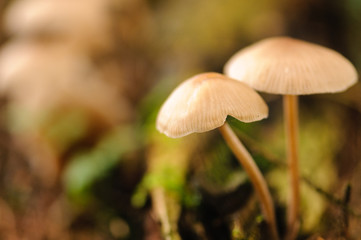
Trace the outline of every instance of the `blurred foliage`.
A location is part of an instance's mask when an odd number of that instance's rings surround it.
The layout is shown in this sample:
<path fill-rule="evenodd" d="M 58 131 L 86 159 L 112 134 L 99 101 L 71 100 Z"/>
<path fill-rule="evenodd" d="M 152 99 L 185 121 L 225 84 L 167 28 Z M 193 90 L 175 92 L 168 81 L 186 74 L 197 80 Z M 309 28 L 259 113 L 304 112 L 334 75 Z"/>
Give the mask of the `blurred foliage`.
<path fill-rule="evenodd" d="M 68 114 L 60 113 L 44 113 L 44 116 L 35 116 L 40 119 L 33 118 L 28 112 L 27 114 L 27 109 L 22 109 L 18 106 L 13 106 L 9 105 L 8 114 L 7 113 L 8 120 L 7 120 L 9 128 L 14 134 L 19 133 L 31 131 L 40 127 L 38 126 L 44 126 L 44 134 L 50 142 L 54 142 L 54 143 L 61 151 L 69 148 L 72 144 L 85 135 L 89 127 L 88 119 L 85 113 L 81 109 L 77 110 L 71 110 L 66 113 Z"/>
<path fill-rule="evenodd" d="M 141 142 L 135 138 L 138 136 L 134 133 L 134 129 L 129 126 L 121 126 L 103 137 L 99 141 L 91 150 L 74 154 L 71 158 L 69 163 L 64 171 L 64 186 L 67 193 L 75 200 L 83 204 L 85 203 L 86 199 L 91 193 L 91 187 L 93 183 L 104 176 L 122 160 L 124 154 L 133 151 L 142 146 Z"/>
<path fill-rule="evenodd" d="M 157 132 L 155 124 L 158 109 L 169 94 L 180 82 L 194 74 L 206 71 L 222 72 L 224 63 L 235 51 L 263 38 L 278 35 L 288 35 L 331 47 L 350 59 L 361 70 L 361 2 L 357 0 L 337 1 L 316 0 L 276 1 L 203 0 L 195 1 L 133 0 L 7 0 L 0 3 L 0 239 L 223 239 L 261 239 L 265 231 L 265 225 L 247 176 L 216 131 L 188 136 L 180 139 L 170 139 Z M 361 234 L 361 183 L 359 177 L 361 173 L 361 85 L 359 83 L 344 93 L 300 97 L 300 144 L 302 177 L 308 181 L 302 181 L 302 224 L 299 239 L 357 239 Z M 281 233 L 284 227 L 288 180 L 285 165 L 285 148 L 281 97 L 263 94 L 270 108 L 269 119 L 247 125 L 229 117 L 227 120 L 254 157 L 257 164 L 265 175 L 274 196 Z M 343 201 L 345 185 L 350 187 L 349 201 Z"/>

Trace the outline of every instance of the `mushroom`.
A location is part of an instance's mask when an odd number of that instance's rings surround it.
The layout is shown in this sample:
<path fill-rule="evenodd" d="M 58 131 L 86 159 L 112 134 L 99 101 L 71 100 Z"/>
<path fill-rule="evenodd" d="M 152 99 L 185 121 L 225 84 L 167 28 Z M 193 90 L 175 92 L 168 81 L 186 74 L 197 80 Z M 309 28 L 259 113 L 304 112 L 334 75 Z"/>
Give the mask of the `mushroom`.
<path fill-rule="evenodd" d="M 55 0 L 51 1 L 43 0 L 20 0 L 11 2 L 4 15 L 4 27 L 10 34 L 22 39 L 42 39 L 60 40 L 61 43 L 66 43 L 78 49 L 85 50 L 85 52 L 100 50 L 108 50 L 113 43 L 109 36 L 111 29 L 110 19 L 107 13 L 108 8 L 112 5 L 110 1 L 104 0 Z"/>
<path fill-rule="evenodd" d="M 0 49 L 0 95 L 7 99 L 5 112 L 14 142 L 25 154 L 34 174 L 48 187 L 56 184 L 60 173 L 61 167 L 70 150 L 75 151 L 71 146 L 75 146 L 83 141 L 89 136 L 98 136 L 120 124 L 129 120 L 132 112 L 126 99 L 119 96 L 111 86 L 105 81 L 103 76 L 95 67 L 87 57 L 62 45 L 50 43 L 46 44 L 27 41 L 12 41 Z"/>
<path fill-rule="evenodd" d="M 353 65 L 345 57 L 333 50 L 311 43 L 287 37 L 274 37 L 263 40 L 243 49 L 234 55 L 226 64 L 224 70 L 225 74 L 233 78 L 241 81 L 247 84 L 256 90 L 274 94 L 279 94 L 283 95 L 285 125 L 287 140 L 287 156 L 289 167 L 291 189 L 290 196 L 290 202 L 288 206 L 288 233 L 289 239 L 294 239 L 299 229 L 299 181 L 298 158 L 298 99 L 297 95 L 303 95 L 321 93 L 330 93 L 343 91 L 357 82 L 357 72 Z"/>
<path fill-rule="evenodd" d="M 268 117 L 268 107 L 260 96 L 252 89 L 245 84 L 217 73 L 204 73 L 195 76 L 185 81 L 173 91 L 161 108 L 157 118 L 156 125 L 158 130 L 169 137 L 176 138 L 184 136 L 195 132 L 199 133 L 209 131 L 218 128 L 229 146 L 249 176 L 261 203 L 261 208 L 266 221 L 269 225 L 273 239 L 278 239 L 274 207 L 270 193 L 263 176 L 249 153 L 226 122 L 227 115 L 229 115 L 243 122 L 252 122 Z"/>

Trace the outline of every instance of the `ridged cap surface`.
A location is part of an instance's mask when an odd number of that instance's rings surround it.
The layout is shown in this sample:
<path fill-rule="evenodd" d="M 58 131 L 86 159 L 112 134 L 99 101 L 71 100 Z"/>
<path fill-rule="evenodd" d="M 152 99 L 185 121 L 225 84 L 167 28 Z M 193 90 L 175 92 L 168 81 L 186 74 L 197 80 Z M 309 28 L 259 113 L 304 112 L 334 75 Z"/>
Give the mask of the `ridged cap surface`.
<path fill-rule="evenodd" d="M 157 117 L 156 126 L 158 130 L 168 136 L 173 138 L 180 137 L 196 132 L 204 132 L 214 129 L 223 125 L 228 115 L 234 117 L 243 122 L 252 122 L 268 117 L 268 107 L 260 96 L 252 89 L 245 84 L 217 73 L 203 73 L 186 80 L 173 91 L 161 108 Z"/>
<path fill-rule="evenodd" d="M 238 52 L 226 63 L 224 71 L 226 75 L 246 83 L 256 90 L 276 94 L 284 94 L 297 95 L 321 93 L 330 93 L 343 91 L 357 82 L 358 76 L 355 68 L 350 61 L 337 52 L 319 45 L 287 37 L 273 37 L 258 42 L 243 49 Z"/>

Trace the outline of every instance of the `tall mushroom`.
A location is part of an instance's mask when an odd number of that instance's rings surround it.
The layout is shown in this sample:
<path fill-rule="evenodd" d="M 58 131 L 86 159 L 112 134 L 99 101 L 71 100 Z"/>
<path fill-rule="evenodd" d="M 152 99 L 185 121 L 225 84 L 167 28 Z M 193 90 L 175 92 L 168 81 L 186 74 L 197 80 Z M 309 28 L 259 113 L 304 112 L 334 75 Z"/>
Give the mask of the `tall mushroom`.
<path fill-rule="evenodd" d="M 298 99 L 297 95 L 301 95 L 321 93 L 330 93 L 343 91 L 357 82 L 357 72 L 353 65 L 344 57 L 335 51 L 318 45 L 287 37 L 274 37 L 263 40 L 243 49 L 234 55 L 225 65 L 225 74 L 233 78 L 246 83 L 256 90 L 274 94 L 279 94 L 283 95 L 284 108 L 284 115 L 286 127 L 287 145 L 287 156 L 289 167 L 291 189 L 290 194 L 290 202 L 288 206 L 288 239 L 294 239 L 298 231 L 299 225 L 299 181 L 298 158 Z"/>
<path fill-rule="evenodd" d="M 229 146 L 245 170 L 248 174 L 260 201 L 263 214 L 270 228 L 270 232 L 273 239 L 278 239 L 274 207 L 271 196 L 264 178 L 251 156 L 226 122 L 227 115 L 230 115 L 243 122 L 252 122 L 268 117 L 268 108 L 260 96 L 252 89 L 246 85 L 220 74 L 214 73 L 204 73 L 195 76 L 187 80 L 177 87 L 162 106 L 158 115 L 156 125 L 158 130 L 168 136 L 174 138 L 181 137 L 196 132 L 204 132 L 218 128 Z"/>

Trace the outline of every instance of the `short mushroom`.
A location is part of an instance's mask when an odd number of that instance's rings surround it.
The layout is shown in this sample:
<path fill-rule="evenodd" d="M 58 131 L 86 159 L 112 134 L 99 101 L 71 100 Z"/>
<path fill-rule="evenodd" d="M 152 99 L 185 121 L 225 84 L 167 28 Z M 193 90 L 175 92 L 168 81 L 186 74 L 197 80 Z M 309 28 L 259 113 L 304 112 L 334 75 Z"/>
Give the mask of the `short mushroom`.
<path fill-rule="evenodd" d="M 195 76 L 187 80 L 177 87 L 162 106 L 158 115 L 156 125 L 158 130 L 168 136 L 174 138 L 181 137 L 196 132 L 200 133 L 212 130 L 218 128 L 229 146 L 249 176 L 261 203 L 263 214 L 269 226 L 273 239 L 278 239 L 274 207 L 270 193 L 263 176 L 249 153 L 226 122 L 227 115 L 229 115 L 243 122 L 252 122 L 268 117 L 268 107 L 260 96 L 252 89 L 245 84 L 217 73 L 204 73 Z"/>
<path fill-rule="evenodd" d="M 244 82 L 256 90 L 274 94 L 279 94 L 283 95 L 284 108 L 284 115 L 286 127 L 287 143 L 287 157 L 289 165 L 291 184 L 290 202 L 288 208 L 288 233 L 289 239 L 294 239 L 298 231 L 299 225 L 299 181 L 298 158 L 298 99 L 297 95 L 303 95 L 321 93 L 330 93 L 343 91 L 356 83 L 358 78 L 356 69 L 345 57 L 333 50 L 318 45 L 287 37 L 274 37 L 263 40 L 241 50 L 232 57 L 225 65 L 225 74 L 233 78 Z"/>

